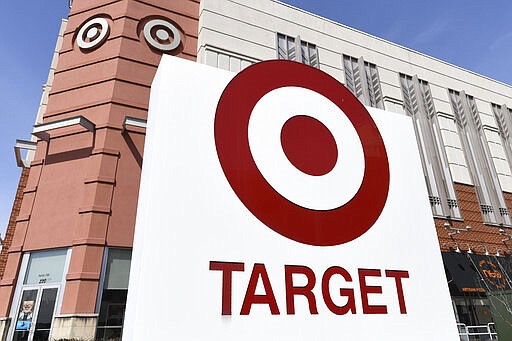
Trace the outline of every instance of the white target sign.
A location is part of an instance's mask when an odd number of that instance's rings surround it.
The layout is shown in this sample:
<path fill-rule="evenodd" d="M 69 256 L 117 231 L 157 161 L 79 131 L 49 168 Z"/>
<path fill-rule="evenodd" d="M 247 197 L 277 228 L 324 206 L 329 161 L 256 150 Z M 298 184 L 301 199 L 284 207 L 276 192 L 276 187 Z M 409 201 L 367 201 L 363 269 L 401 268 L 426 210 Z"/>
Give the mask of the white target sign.
<path fill-rule="evenodd" d="M 152 88 L 146 142 L 124 333 L 123 340 L 174 338 L 189 340 L 337 340 L 342 339 L 457 340 L 458 336 L 428 201 L 411 121 L 405 116 L 365 107 L 338 81 L 318 69 L 288 61 L 269 61 L 256 64 L 236 74 L 164 55 Z M 156 321 L 155 316 L 165 316 L 165 321 Z"/>

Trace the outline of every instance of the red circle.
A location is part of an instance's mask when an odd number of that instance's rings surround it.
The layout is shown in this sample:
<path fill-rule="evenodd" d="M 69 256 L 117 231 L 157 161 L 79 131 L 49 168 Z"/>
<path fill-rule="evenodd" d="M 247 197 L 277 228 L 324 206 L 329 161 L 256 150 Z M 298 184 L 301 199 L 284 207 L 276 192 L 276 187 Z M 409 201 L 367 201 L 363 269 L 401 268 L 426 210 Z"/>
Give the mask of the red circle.
<path fill-rule="evenodd" d="M 333 169 L 336 164 L 338 156 L 338 151 L 336 142 L 329 129 L 318 120 L 313 117 L 302 115 L 292 117 L 286 121 L 281 130 L 281 144 L 284 152 L 289 161 L 298 169 L 307 174 L 314 176 L 319 176 L 327 174 Z"/>
<path fill-rule="evenodd" d="M 300 63 L 281 60 L 274 60 L 255 64 L 245 69 L 234 77 L 226 87 L 218 103 L 214 126 L 215 142 L 220 163 L 227 179 L 236 194 L 245 206 L 261 221 L 276 232 L 295 241 L 310 245 L 323 246 L 337 245 L 351 241 L 359 237 L 371 228 L 382 212 L 387 198 L 389 187 L 389 166 L 384 143 L 376 125 L 366 109 L 344 86 L 332 77 L 317 69 Z M 251 154 L 248 138 L 248 124 L 253 108 L 263 96 L 273 90 L 286 86 L 302 87 L 316 92 L 327 98 L 342 110 L 355 128 L 362 144 L 365 162 L 364 175 L 361 186 L 355 196 L 346 204 L 331 210 L 312 210 L 296 205 L 274 190 L 259 171 Z"/>

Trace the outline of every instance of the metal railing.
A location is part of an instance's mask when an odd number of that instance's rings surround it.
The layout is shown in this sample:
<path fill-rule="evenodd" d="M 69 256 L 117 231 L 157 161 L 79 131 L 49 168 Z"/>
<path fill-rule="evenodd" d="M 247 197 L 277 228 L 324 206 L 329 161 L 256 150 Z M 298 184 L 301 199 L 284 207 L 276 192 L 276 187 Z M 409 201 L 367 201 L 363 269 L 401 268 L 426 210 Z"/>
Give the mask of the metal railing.
<path fill-rule="evenodd" d="M 457 323 L 460 339 L 462 341 L 479 341 L 498 340 L 497 334 L 495 328 L 494 323 L 490 323 L 486 325 L 476 326 L 468 326 L 462 323 Z"/>

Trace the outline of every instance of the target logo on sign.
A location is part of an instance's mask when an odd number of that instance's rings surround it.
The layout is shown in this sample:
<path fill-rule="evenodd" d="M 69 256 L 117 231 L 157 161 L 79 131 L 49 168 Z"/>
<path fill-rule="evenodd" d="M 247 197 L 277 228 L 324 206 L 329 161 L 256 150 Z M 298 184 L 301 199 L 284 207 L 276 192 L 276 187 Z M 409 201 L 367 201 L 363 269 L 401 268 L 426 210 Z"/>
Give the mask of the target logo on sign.
<path fill-rule="evenodd" d="M 259 63 L 249 67 L 237 75 L 226 87 L 218 103 L 215 119 L 215 142 L 220 163 L 227 179 L 236 194 L 245 206 L 262 222 L 276 232 L 297 242 L 318 246 L 329 246 L 343 244 L 359 237 L 371 228 L 382 212 L 387 198 L 389 186 L 389 166 L 385 147 L 377 126 L 364 106 L 339 82 L 320 70 L 295 62 L 278 60 Z"/>

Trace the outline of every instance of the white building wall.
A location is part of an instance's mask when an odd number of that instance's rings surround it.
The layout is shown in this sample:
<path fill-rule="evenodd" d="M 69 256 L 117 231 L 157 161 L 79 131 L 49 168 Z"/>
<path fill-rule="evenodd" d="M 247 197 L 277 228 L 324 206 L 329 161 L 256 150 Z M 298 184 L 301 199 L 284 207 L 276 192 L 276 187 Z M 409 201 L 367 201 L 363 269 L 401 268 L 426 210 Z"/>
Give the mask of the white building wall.
<path fill-rule="evenodd" d="M 475 98 L 500 182 L 504 191 L 512 192 L 512 174 L 505 155 L 491 108 L 491 102 L 512 107 L 512 87 L 502 83 L 368 34 L 282 3 L 274 0 L 201 0 L 201 6 L 198 51 L 198 60 L 209 65 L 236 72 L 253 62 L 277 58 L 277 33 L 288 35 L 316 45 L 318 49 L 319 68 L 344 83 L 343 54 L 357 58 L 362 57 L 366 61 L 377 65 L 386 110 L 404 113 L 399 77 L 399 73 L 415 75 L 429 83 L 440 124 L 443 140 L 454 182 L 472 184 L 448 95 L 448 89 L 463 91 Z"/>

